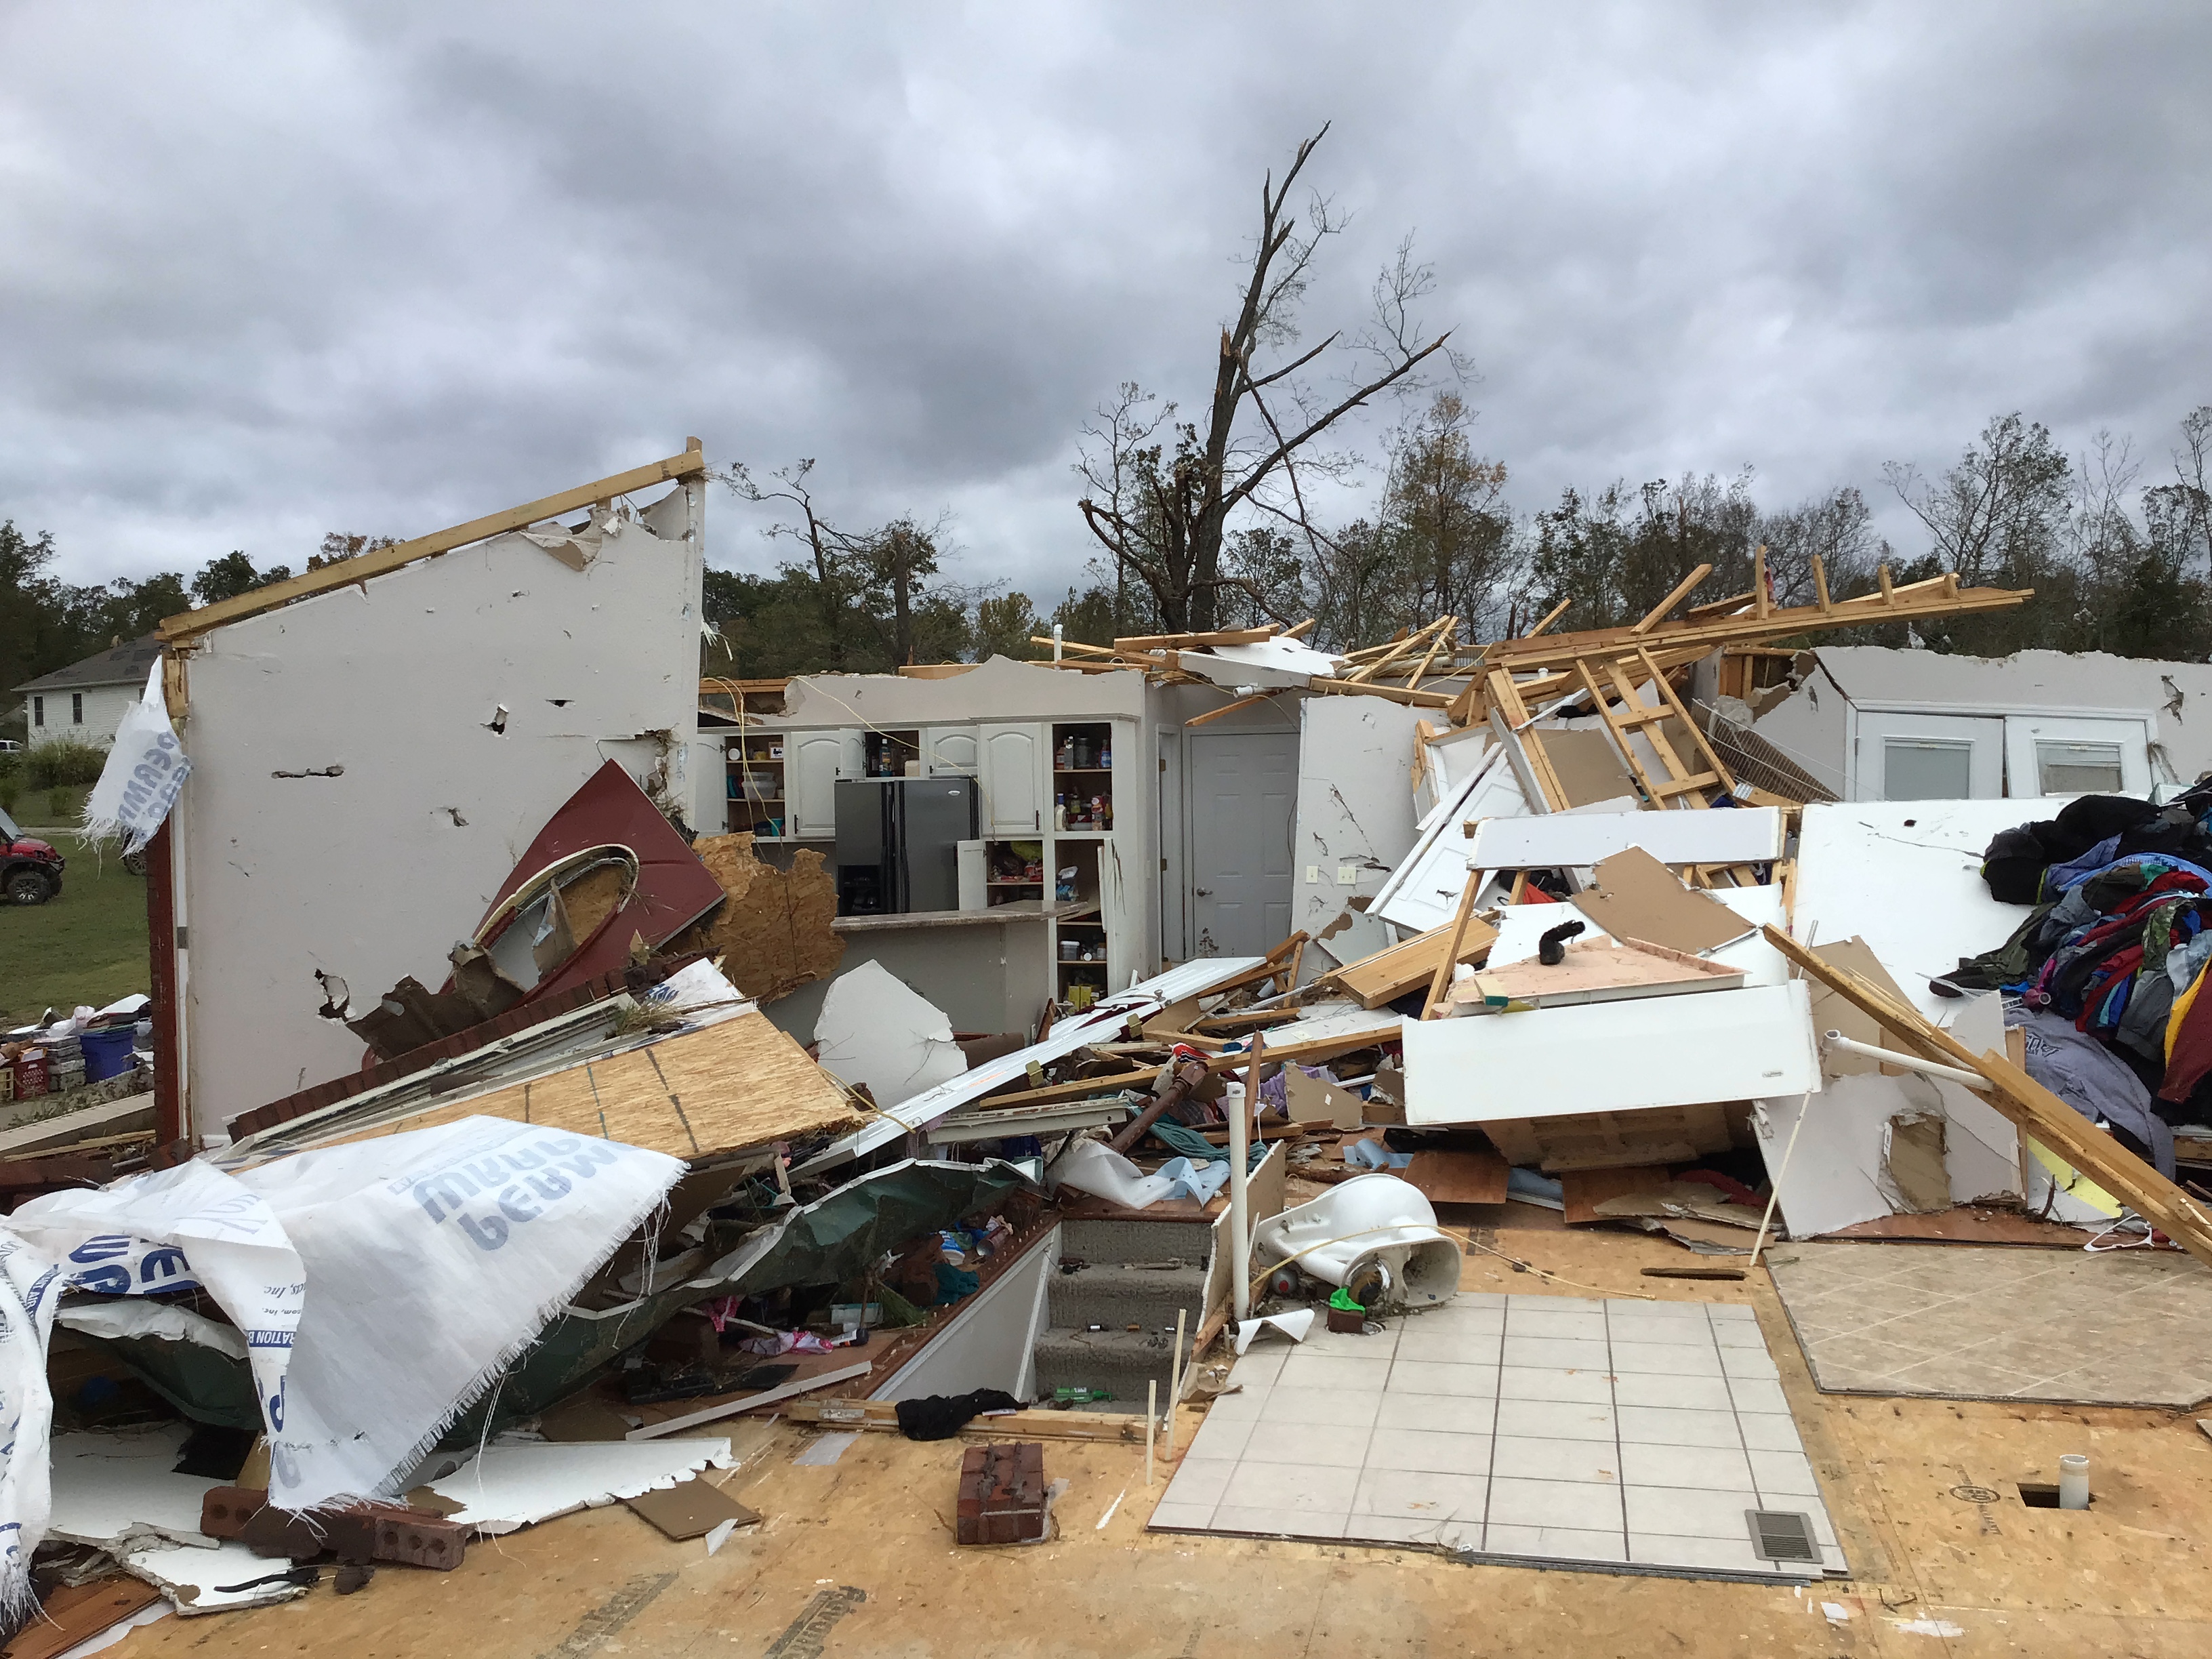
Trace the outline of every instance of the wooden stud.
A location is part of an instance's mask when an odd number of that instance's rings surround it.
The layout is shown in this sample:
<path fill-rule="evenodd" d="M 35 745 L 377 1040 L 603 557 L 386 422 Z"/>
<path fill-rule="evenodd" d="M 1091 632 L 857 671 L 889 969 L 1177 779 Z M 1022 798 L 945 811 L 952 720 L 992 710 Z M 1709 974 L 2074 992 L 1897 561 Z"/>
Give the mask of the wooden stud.
<path fill-rule="evenodd" d="M 1811 556 L 1811 569 L 1818 599 L 1818 608 L 1824 616 L 1832 612 L 1832 605 L 1826 580 L 1824 563 L 1820 555 L 1815 554 Z"/>
<path fill-rule="evenodd" d="M 1877 578 L 1883 601 L 1886 606 L 1894 608 L 1896 605 L 1898 592 L 1893 586 L 1889 569 L 1886 563 L 1878 565 Z"/>
<path fill-rule="evenodd" d="M 1571 597 L 1562 600 L 1538 623 L 1520 638 L 1533 639 L 1544 635 L 1557 620 L 1571 606 L 1573 600 Z"/>
<path fill-rule="evenodd" d="M 1286 639 L 1297 639 L 1314 629 L 1317 619 L 1310 617 L 1284 631 L 1280 637 Z"/>
<path fill-rule="evenodd" d="M 1675 606 L 1711 574 L 1712 566 L 1701 563 L 1671 591 L 1663 599 L 1631 629 L 1632 634 L 1638 635 L 1645 634 L 1670 613 Z"/>
<path fill-rule="evenodd" d="M 1763 622 L 1770 617 L 1772 607 L 1766 561 L 1766 548 L 1762 543 L 1755 550 L 1753 558 L 1753 615 Z"/>
<path fill-rule="evenodd" d="M 1455 915 L 1452 930 L 1425 1000 L 1422 1019 L 1437 1018 L 1451 985 L 1461 945 L 1485 872 L 1471 868 Z"/>
<path fill-rule="evenodd" d="M 1189 719 L 1184 722 L 1186 728 L 1202 726 L 1240 710 L 1266 702 L 1280 694 L 1278 690 L 1271 690 L 1240 698 Z"/>

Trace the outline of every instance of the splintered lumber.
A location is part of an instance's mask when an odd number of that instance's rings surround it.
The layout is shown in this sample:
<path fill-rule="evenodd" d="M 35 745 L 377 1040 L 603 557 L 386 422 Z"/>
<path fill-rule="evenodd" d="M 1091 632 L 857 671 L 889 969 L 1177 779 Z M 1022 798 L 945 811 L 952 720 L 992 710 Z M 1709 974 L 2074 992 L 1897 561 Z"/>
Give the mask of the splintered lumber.
<path fill-rule="evenodd" d="M 1881 592 L 1832 603 L 1768 610 L 1765 613 L 1656 623 L 1639 635 L 1626 626 L 1497 641 L 1486 649 L 1485 664 L 1521 670 L 1566 667 L 1578 658 L 1597 659 L 1628 653 L 1639 643 L 1658 650 L 1694 647 L 1704 652 L 1719 645 L 1754 643 L 1791 635 L 1887 622 L 1992 611 L 2018 606 L 2032 597 L 2034 590 L 1958 587 L 1955 577 L 1894 586 L 1885 567 L 1879 572 Z M 1756 594 L 1747 594 L 1734 604 L 1755 604 Z"/>
<path fill-rule="evenodd" d="M 1976 1071 L 1990 1086 L 1981 1097 L 2008 1120 L 2097 1183 L 2202 1261 L 2212 1266 L 2212 1218 L 2192 1197 L 2039 1084 L 2009 1058 L 1996 1054 L 1976 1054 L 1915 1010 L 1899 1004 L 1861 976 L 1824 961 L 1781 930 L 1766 925 L 1764 936 L 1806 975 L 1832 991 L 1870 1017 L 1911 1052 L 1934 1062 Z"/>
<path fill-rule="evenodd" d="M 973 1418 L 959 1431 L 963 1435 L 993 1439 L 1056 1439 L 1140 1443 L 1145 1438 L 1147 1419 L 1142 1414 L 1027 1410 Z M 787 1419 L 833 1428 L 897 1432 L 896 1401 L 834 1398 L 817 1401 L 797 1401 L 782 1407 Z"/>
<path fill-rule="evenodd" d="M 700 441 L 695 437 L 683 453 L 434 533 L 332 562 L 295 577 L 165 619 L 158 630 L 166 643 L 195 637 L 210 629 L 298 600 L 388 574 L 414 562 L 674 479 L 705 474 L 706 465 Z"/>
<path fill-rule="evenodd" d="M 1343 967 L 1332 975 L 1333 981 L 1368 1010 L 1378 1007 L 1433 981 L 1452 931 L 1447 924 Z M 1498 937 L 1496 930 L 1480 920 L 1468 918 L 1456 960 L 1468 963 L 1486 953 Z"/>

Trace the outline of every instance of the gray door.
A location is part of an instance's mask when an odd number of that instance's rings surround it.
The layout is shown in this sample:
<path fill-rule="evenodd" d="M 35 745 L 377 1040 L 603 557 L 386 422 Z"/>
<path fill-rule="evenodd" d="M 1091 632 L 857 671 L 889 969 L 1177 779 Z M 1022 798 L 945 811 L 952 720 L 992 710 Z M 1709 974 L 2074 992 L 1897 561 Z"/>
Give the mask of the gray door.
<path fill-rule="evenodd" d="M 1292 907 L 1291 849 L 1297 781 L 1298 738 L 1295 732 L 1210 733 L 1201 731 L 1187 734 L 1187 795 L 1189 806 L 1189 956 L 1262 955 L 1288 935 Z"/>

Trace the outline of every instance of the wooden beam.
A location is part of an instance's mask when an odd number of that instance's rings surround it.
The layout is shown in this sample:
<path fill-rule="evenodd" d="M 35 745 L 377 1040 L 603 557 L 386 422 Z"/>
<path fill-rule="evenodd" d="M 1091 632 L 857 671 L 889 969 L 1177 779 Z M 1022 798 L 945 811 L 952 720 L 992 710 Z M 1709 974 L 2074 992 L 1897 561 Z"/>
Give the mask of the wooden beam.
<path fill-rule="evenodd" d="M 1273 626 L 1257 629 L 1226 629 L 1146 636 L 1116 637 L 1113 647 L 1118 652 L 1187 648 L 1219 645 L 1228 646 L 1259 643 L 1278 637 L 1278 629 Z"/>
<path fill-rule="evenodd" d="M 1817 553 L 1811 556 L 1810 564 L 1817 596 L 1818 609 L 1824 616 L 1832 613 L 1832 607 L 1822 558 Z"/>
<path fill-rule="evenodd" d="M 1470 867 L 1444 949 L 1438 959 L 1424 1001 L 1422 1017 L 1425 1021 L 1437 1018 L 1452 983 L 1459 956 L 1478 892 L 1483 882 L 1486 872 Z"/>
<path fill-rule="evenodd" d="M 1573 602 L 1571 596 L 1559 603 L 1522 637 L 1525 639 L 1533 639 L 1545 634 L 1550 628 L 1571 605 Z"/>
<path fill-rule="evenodd" d="M 1407 684 L 1407 690 L 1418 689 L 1419 683 L 1441 647 L 1450 637 L 1458 618 L 1449 616 L 1439 619 L 1437 635 L 1431 641 L 1426 653 L 1413 671 Z"/>
<path fill-rule="evenodd" d="M 1894 587 L 1887 562 L 1878 565 L 1877 576 L 1880 589 L 1885 605 L 1894 609 L 1897 599 L 1897 591 Z"/>
<path fill-rule="evenodd" d="M 1316 618 L 1310 617 L 1282 632 L 1279 637 L 1285 639 L 1297 639 L 1313 629 L 1316 624 Z"/>
<path fill-rule="evenodd" d="M 1408 705 L 1433 708 L 1448 708 L 1455 701 L 1455 694 L 1427 690 L 1411 690 L 1399 687 L 1336 679 L 1316 676 L 1306 689 L 1310 692 L 1327 695 L 1372 696 Z"/>
<path fill-rule="evenodd" d="M 292 602 L 379 577 L 417 561 L 665 482 L 704 474 L 707 466 L 697 439 L 683 453 L 436 532 L 327 565 L 283 581 L 163 620 L 159 631 L 164 641 L 175 642 Z"/>
<path fill-rule="evenodd" d="M 2029 1077 L 2026 1072 L 1998 1054 L 1976 1054 L 1951 1036 L 1860 976 L 1823 961 L 1782 931 L 1768 925 L 1761 929 L 1765 939 L 1799 969 L 1869 1015 L 1911 1051 L 1936 1062 L 1976 1071 L 1990 1086 L 1983 1097 L 2008 1119 L 2130 1206 L 2201 1261 L 2212 1266 L 2212 1218 L 2189 1194 Z"/>
<path fill-rule="evenodd" d="M 1771 613 L 1771 600 L 1766 562 L 1766 548 L 1762 543 L 1755 550 L 1753 558 L 1753 615 L 1760 620 L 1765 620 Z"/>
<path fill-rule="evenodd" d="M 1632 635 L 1642 635 L 1667 617 L 1675 606 L 1711 574 L 1712 566 L 1701 563 L 1632 629 Z"/>
<path fill-rule="evenodd" d="M 1157 1066 L 1045 1085 L 1011 1094 L 986 1095 L 960 1109 L 971 1113 L 995 1110 L 1005 1108 L 1043 1104 L 1115 1093 L 1132 1089 L 1149 1090 L 1158 1075 Z"/>
<path fill-rule="evenodd" d="M 1185 720 L 1186 728 L 1201 726 L 1242 709 L 1265 702 L 1280 694 L 1279 690 L 1270 690 L 1240 698 Z"/>

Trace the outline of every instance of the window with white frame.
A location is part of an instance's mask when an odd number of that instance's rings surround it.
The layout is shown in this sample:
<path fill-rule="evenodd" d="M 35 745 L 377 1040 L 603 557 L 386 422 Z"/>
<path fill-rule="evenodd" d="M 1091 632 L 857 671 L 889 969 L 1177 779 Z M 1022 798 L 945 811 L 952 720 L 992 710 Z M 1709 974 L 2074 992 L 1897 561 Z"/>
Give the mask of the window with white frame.
<path fill-rule="evenodd" d="M 1970 798 L 1972 744 L 1965 739 L 1891 736 L 1883 738 L 1883 798 L 1888 800 L 1958 799 Z"/>
<path fill-rule="evenodd" d="M 2118 744 L 2040 739 L 2033 744 L 2039 793 L 2048 796 L 2119 792 L 2124 788 L 2124 769 L 2121 747 Z"/>

